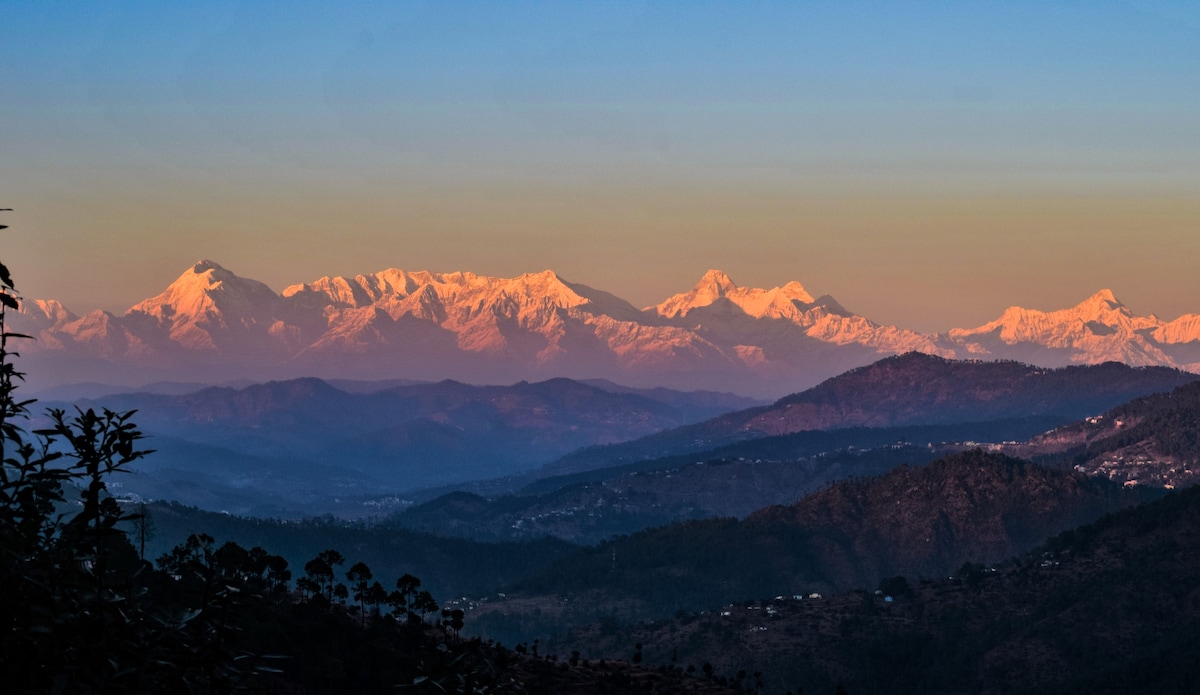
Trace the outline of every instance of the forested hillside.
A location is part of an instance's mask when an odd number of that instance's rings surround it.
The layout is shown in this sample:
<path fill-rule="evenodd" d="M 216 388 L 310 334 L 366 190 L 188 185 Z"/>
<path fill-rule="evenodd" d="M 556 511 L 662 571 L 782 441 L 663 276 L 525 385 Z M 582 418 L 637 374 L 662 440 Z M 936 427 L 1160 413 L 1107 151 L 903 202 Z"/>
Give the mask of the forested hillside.
<path fill-rule="evenodd" d="M 808 390 L 787 396 L 770 405 L 721 415 L 707 421 L 657 433 L 630 442 L 589 448 L 566 456 L 546 466 L 549 472 L 572 472 L 678 454 L 699 452 L 751 439 L 805 431 L 865 427 L 874 428 L 976 422 L 1035 417 L 1057 417 L 1062 422 L 1094 415 L 1139 396 L 1168 391 L 1198 378 L 1195 374 L 1164 368 L 1137 368 L 1115 363 L 1046 369 L 1016 362 L 957 361 L 920 353 L 908 353 L 884 359 L 831 378 Z"/>
<path fill-rule="evenodd" d="M 1061 418 L 1034 417 L 1016 420 L 886 428 L 856 428 L 795 433 L 740 442 L 700 453 L 665 457 L 635 463 L 537 479 L 511 493 L 481 495 L 459 489 L 394 514 L 387 523 L 413 529 L 486 540 L 530 539 L 549 535 L 573 542 L 593 543 L 675 521 L 731 516 L 741 518 L 770 505 L 792 503 L 840 479 L 880 475 L 902 464 L 919 466 L 936 457 L 963 449 L 965 442 L 1021 441 L 1061 423 Z M 490 485 L 466 486 L 487 493 Z"/>
<path fill-rule="evenodd" d="M 1071 466 L 1094 475 L 1132 484 L 1172 487 L 1188 486 L 1200 481 L 1200 384 L 1190 383 L 1170 392 L 1142 397 L 1113 408 L 1098 416 L 1057 428 L 1024 444 L 1005 447 L 1014 454 L 1043 460 L 1050 464 Z"/>
<path fill-rule="evenodd" d="M 851 693 L 1037 693 L 1046 695 L 1121 694 L 1132 692 L 1191 694 L 1200 678 L 1200 662 L 1192 657 L 1200 624 L 1195 578 L 1200 574 L 1200 490 L 1194 487 L 1147 504 L 1108 515 L 1091 524 L 1058 535 L 1031 552 L 994 567 L 967 563 L 955 569 L 951 578 L 888 577 L 859 591 L 833 595 L 768 597 L 621 629 L 611 623 L 588 626 L 552 643 L 552 649 L 577 649 L 587 656 L 630 653 L 636 643 L 645 663 L 697 669 L 707 663 L 717 675 L 762 672 L 768 693 L 831 693 L 840 687 Z"/>
<path fill-rule="evenodd" d="M 570 598 L 564 610 L 575 620 L 585 619 L 589 611 L 635 618 L 664 617 L 678 610 L 697 611 L 734 601 L 800 593 L 840 591 L 873 586 L 886 576 L 938 577 L 948 575 L 965 562 L 996 563 L 1031 548 L 1051 535 L 1093 520 L 1105 514 L 1162 495 L 1162 491 L 1131 488 L 1074 472 L 1055 471 L 1005 456 L 974 451 L 949 456 L 919 468 L 902 467 L 880 477 L 839 482 L 792 505 L 767 508 L 745 519 L 712 519 L 678 523 L 637 533 L 572 553 L 518 586 L 521 595 L 562 595 Z M 503 607 L 489 607 L 489 612 L 503 613 Z"/>

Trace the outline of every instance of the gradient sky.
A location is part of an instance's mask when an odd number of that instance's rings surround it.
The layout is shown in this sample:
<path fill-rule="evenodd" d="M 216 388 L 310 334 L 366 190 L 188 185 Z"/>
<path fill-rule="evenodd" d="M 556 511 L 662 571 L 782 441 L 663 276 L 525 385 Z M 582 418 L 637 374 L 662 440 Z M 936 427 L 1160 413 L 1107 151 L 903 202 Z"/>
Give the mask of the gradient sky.
<path fill-rule="evenodd" d="M 612 291 L 641 307 L 688 288 L 710 267 L 725 269 L 739 284 L 769 287 L 795 280 L 878 322 L 927 331 L 982 324 L 1011 304 L 1056 310 L 1109 286 L 1132 310 L 1169 318 L 1200 310 L 1200 2 L 463 3 L 59 2 L 7 0 L 0 15 L 0 207 L 12 207 L 0 248 L 26 297 L 57 297 L 78 313 L 97 307 L 120 311 L 161 289 L 197 259 L 206 258 L 273 286 L 394 267 L 508 276 L 551 268 L 573 281 Z"/>

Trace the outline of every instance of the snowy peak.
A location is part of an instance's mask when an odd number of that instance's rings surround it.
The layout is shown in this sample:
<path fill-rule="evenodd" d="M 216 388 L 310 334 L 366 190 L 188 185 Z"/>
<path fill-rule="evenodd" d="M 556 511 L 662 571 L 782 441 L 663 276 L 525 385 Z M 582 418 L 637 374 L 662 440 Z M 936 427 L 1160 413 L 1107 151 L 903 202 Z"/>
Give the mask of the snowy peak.
<path fill-rule="evenodd" d="M 1104 289 L 1070 308 L 1048 312 L 1011 306 L 998 319 L 973 329 L 950 330 L 949 337 L 961 354 L 980 357 L 1017 359 L 1051 366 L 1116 361 L 1137 366 L 1157 365 L 1193 368 L 1200 350 L 1200 327 L 1182 319 L 1168 325 L 1156 317 L 1135 315 L 1117 299 L 1111 290 Z M 1176 344 L 1192 344 L 1181 350 Z"/>
<path fill-rule="evenodd" d="M 78 318 L 57 300 L 33 300 L 21 302 L 20 313 L 40 323 L 48 323 L 52 325 L 61 325 L 74 320 Z"/>
<path fill-rule="evenodd" d="M 736 341 L 733 349 L 744 362 L 762 365 L 769 361 L 766 346 L 780 346 L 770 351 L 774 359 L 793 362 L 799 368 L 802 364 L 804 351 L 797 347 L 806 343 L 858 347 L 877 355 L 917 350 L 950 356 L 954 351 L 935 344 L 931 337 L 890 326 L 880 326 L 863 317 L 852 314 L 827 295 L 815 300 L 799 282 L 792 281 L 781 287 L 766 289 L 738 287 L 721 271 L 709 271 L 692 291 L 671 297 L 661 304 L 646 310 L 670 325 L 684 327 L 721 340 Z"/>
<path fill-rule="evenodd" d="M 349 280 L 343 277 L 323 277 L 311 283 L 305 283 L 289 286 L 283 290 L 282 296 L 289 299 L 294 298 L 298 301 L 313 300 L 319 303 L 325 301 L 339 307 L 361 307 L 370 303 L 371 297 L 366 290 L 366 278 L 360 275 L 353 280 Z"/>
<path fill-rule="evenodd" d="M 760 290 L 746 290 L 737 303 L 749 314 L 758 318 L 766 316 L 774 318 L 794 318 L 794 312 L 805 310 L 816 302 L 798 281 L 791 281 L 783 286 L 764 291 Z"/>
<path fill-rule="evenodd" d="M 313 282 L 290 286 L 283 291 L 283 300 L 297 312 L 324 310 L 331 330 L 342 336 L 351 328 L 360 333 L 381 330 L 377 323 L 383 315 L 396 322 L 406 317 L 424 320 L 459 335 L 459 346 L 472 351 L 503 352 L 508 342 L 500 323 L 515 321 L 522 331 L 561 334 L 563 317 L 570 313 L 579 321 L 589 321 L 584 316 L 606 316 L 619 321 L 638 321 L 644 318 L 634 307 L 613 295 L 565 280 L 552 270 L 523 274 L 513 278 L 490 277 L 462 271 L 439 273 L 424 271 L 408 272 L 394 268 L 353 278 L 325 277 Z M 369 313 L 350 313 L 371 308 Z"/>
<path fill-rule="evenodd" d="M 589 300 L 578 293 L 553 271 L 547 270 L 538 273 L 530 273 L 521 275 L 508 282 L 501 282 L 500 285 L 504 287 L 503 291 L 510 296 L 515 295 L 529 298 L 532 302 L 562 308 L 571 308 L 587 304 Z"/>
<path fill-rule="evenodd" d="M 206 274 L 211 272 L 231 276 L 232 274 L 214 261 L 202 259 L 193 265 L 191 269 L 191 274 Z"/>
<path fill-rule="evenodd" d="M 248 333 L 266 332 L 273 323 L 280 299 L 268 286 L 258 281 L 241 278 L 212 261 L 202 259 L 182 274 L 160 294 L 135 305 L 126 312 L 126 317 L 146 316 L 155 319 L 158 325 L 167 331 L 169 340 L 188 349 L 220 351 L 233 334 L 239 341 Z"/>
<path fill-rule="evenodd" d="M 645 310 L 667 319 L 683 318 L 696 309 L 713 306 L 723 299 L 727 300 L 747 315 L 757 318 L 768 316 L 775 318 L 785 318 L 797 310 L 797 305 L 811 305 L 814 301 L 799 282 L 791 281 L 781 287 L 776 287 L 769 290 L 738 287 L 726 273 L 714 269 L 706 272 L 691 291 L 673 296 L 656 306 L 649 307 Z"/>
<path fill-rule="evenodd" d="M 129 310 L 164 317 L 180 315 L 194 315 L 212 309 L 223 309 L 235 305 L 247 305 L 257 301 L 273 301 L 278 297 L 269 287 L 258 281 L 241 278 L 212 261 L 201 260 L 181 275 L 159 295 L 139 303 Z"/>
<path fill-rule="evenodd" d="M 252 286 L 256 289 L 266 286 L 256 281 L 243 279 L 211 260 L 200 260 L 182 274 L 169 286 L 164 294 L 171 294 L 178 297 L 189 295 L 209 294 L 216 291 L 235 292 Z"/>
<path fill-rule="evenodd" d="M 445 284 L 443 276 L 425 271 L 408 272 L 395 268 L 390 268 L 375 273 L 357 275 L 353 278 L 326 276 L 309 283 L 302 283 L 286 287 L 282 293 L 283 298 L 303 302 L 328 302 L 337 307 L 361 308 L 403 299 L 429 284 Z"/>
<path fill-rule="evenodd" d="M 706 293 L 715 297 L 725 296 L 725 294 L 733 290 L 737 289 L 737 285 L 733 282 L 727 274 L 722 271 L 715 269 L 709 269 L 702 277 L 695 287 L 695 291 L 699 293 Z"/>
<path fill-rule="evenodd" d="M 588 301 L 574 292 L 557 274 L 549 270 L 538 273 L 529 273 L 510 279 L 482 276 L 467 272 L 435 273 L 427 271 L 408 272 L 394 268 L 367 275 L 359 275 L 352 279 L 341 277 L 323 277 L 313 282 L 289 286 L 283 290 L 282 297 L 290 298 L 312 294 L 319 295 L 338 305 L 357 307 L 402 299 L 431 287 L 436 294 L 445 300 L 451 300 L 466 295 L 480 297 L 518 294 L 549 301 L 559 306 L 574 306 Z"/>
<path fill-rule="evenodd" d="M 647 307 L 646 311 L 655 313 L 659 316 L 666 318 L 681 318 L 687 315 L 693 309 L 710 306 L 720 299 L 726 297 L 729 293 L 738 289 L 736 284 L 724 272 L 714 269 L 709 269 L 691 291 L 675 295 L 654 307 Z"/>
<path fill-rule="evenodd" d="M 1105 318 L 1117 313 L 1126 316 L 1132 316 L 1131 312 L 1117 299 L 1111 290 L 1103 289 L 1079 304 L 1074 308 L 1077 313 L 1092 320 Z"/>
<path fill-rule="evenodd" d="M 814 303 L 814 299 L 804 288 L 798 281 L 791 281 L 775 291 L 781 296 L 792 301 L 797 301 L 805 303 Z M 832 302 L 832 297 L 825 295 L 823 296 L 827 298 Z"/>
<path fill-rule="evenodd" d="M 1158 321 L 1152 317 L 1136 317 L 1117 299 L 1111 290 L 1103 289 L 1071 308 L 1048 312 L 1014 306 L 1007 309 L 998 319 L 974 329 L 955 329 L 950 332 L 951 338 L 962 339 L 985 334 L 997 334 L 1005 343 L 1028 342 L 1040 342 L 1060 347 L 1075 334 L 1110 335 L 1121 332 L 1127 333 L 1144 328 L 1153 328 Z"/>

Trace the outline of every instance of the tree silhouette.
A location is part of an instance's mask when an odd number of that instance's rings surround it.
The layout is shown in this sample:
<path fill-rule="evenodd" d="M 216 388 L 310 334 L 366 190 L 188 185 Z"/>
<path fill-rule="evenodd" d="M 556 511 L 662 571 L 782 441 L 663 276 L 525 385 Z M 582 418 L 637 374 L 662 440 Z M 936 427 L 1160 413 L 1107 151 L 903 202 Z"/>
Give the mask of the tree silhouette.
<path fill-rule="evenodd" d="M 321 595 L 321 586 L 315 581 L 307 576 L 297 578 L 296 587 L 306 598 L 310 598 Z"/>
<path fill-rule="evenodd" d="M 366 601 L 373 606 L 373 615 L 378 616 L 380 609 L 380 605 L 388 599 L 388 592 L 380 582 L 376 581 L 371 584 L 366 593 Z"/>
<path fill-rule="evenodd" d="M 352 583 L 354 598 L 360 603 L 360 612 L 361 624 L 365 627 L 365 605 L 370 582 L 373 578 L 370 568 L 364 562 L 358 562 L 353 565 L 346 574 L 347 579 Z"/>
<path fill-rule="evenodd" d="M 236 579 L 244 581 L 253 575 L 252 561 L 250 552 L 235 542 L 229 541 L 213 552 L 214 563 L 224 579 Z"/>
<path fill-rule="evenodd" d="M 443 625 L 450 628 L 453 631 L 456 641 L 459 637 L 460 632 L 464 625 L 465 612 L 461 609 L 442 609 Z"/>
<path fill-rule="evenodd" d="M 265 564 L 265 576 L 270 592 L 274 595 L 281 594 L 287 591 L 287 584 L 292 577 L 292 573 L 288 566 L 287 560 L 279 555 L 268 554 L 264 560 Z"/>
<path fill-rule="evenodd" d="M 324 595 L 325 599 L 331 603 L 334 597 L 334 567 L 345 563 L 345 558 L 338 550 L 330 549 L 321 552 L 314 558 L 305 564 L 305 572 L 307 577 L 318 585 L 320 593 Z"/>
<path fill-rule="evenodd" d="M 387 600 L 395 612 L 399 613 L 405 620 L 410 620 L 415 614 L 415 602 L 421 582 L 418 578 L 411 574 L 407 573 L 399 578 L 396 583 L 396 590 L 390 593 Z M 431 610 L 437 610 L 436 606 Z"/>
<path fill-rule="evenodd" d="M 427 614 L 436 612 L 440 609 L 437 603 L 429 592 L 422 590 L 416 594 L 413 604 L 413 610 L 419 613 L 423 623 Z"/>
<path fill-rule="evenodd" d="M 139 554 L 139 558 L 144 561 L 145 559 L 145 546 L 146 542 L 154 537 L 154 523 L 147 504 L 141 501 L 136 507 L 135 513 L 127 518 L 134 520 L 134 528 L 136 536 L 138 540 Z"/>

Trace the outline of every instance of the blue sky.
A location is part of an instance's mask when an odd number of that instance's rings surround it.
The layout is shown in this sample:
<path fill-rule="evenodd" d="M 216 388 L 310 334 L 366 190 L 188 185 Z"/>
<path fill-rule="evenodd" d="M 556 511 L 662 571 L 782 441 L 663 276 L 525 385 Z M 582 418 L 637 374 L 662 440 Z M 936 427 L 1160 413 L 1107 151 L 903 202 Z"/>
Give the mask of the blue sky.
<path fill-rule="evenodd" d="M 389 267 L 510 275 L 547 268 L 646 305 L 689 286 L 709 267 L 725 268 L 741 284 L 772 286 L 794 279 L 879 322 L 929 330 L 983 322 L 1011 303 L 1058 309 L 1106 285 L 1135 310 L 1167 316 L 1200 311 L 1200 274 L 1192 272 L 1200 237 L 1200 3 L 265 3 L 158 3 L 7 2 L 0 34 L 0 206 L 16 208 L 1 247 L 28 296 L 60 298 L 75 310 L 122 309 L 161 288 L 197 258 L 207 257 L 274 286 Z M 96 262 L 123 272 L 96 284 Z"/>

